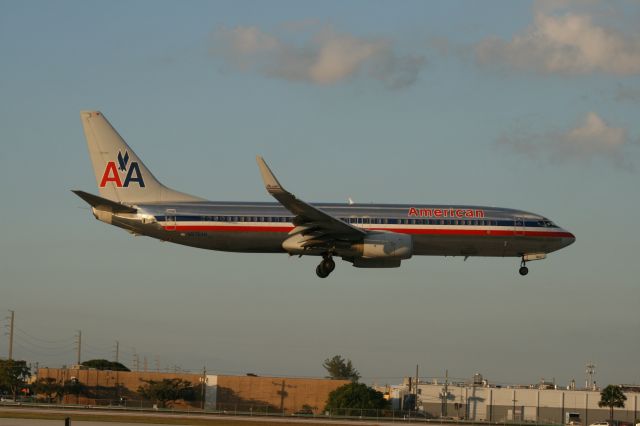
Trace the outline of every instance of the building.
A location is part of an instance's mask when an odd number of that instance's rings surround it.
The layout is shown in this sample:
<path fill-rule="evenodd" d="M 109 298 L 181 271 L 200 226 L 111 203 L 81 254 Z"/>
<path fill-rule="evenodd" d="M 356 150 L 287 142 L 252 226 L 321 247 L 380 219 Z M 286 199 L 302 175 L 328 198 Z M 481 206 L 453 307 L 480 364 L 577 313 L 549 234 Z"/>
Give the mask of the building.
<path fill-rule="evenodd" d="M 152 401 L 143 401 L 137 390 L 147 380 L 180 379 L 192 383 L 197 389 L 198 397 L 193 402 L 177 402 L 177 406 L 197 408 L 203 408 L 202 387 L 203 380 L 206 385 L 204 391 L 204 409 L 211 410 L 249 412 L 265 412 L 290 414 L 300 412 L 317 414 L 322 412 L 330 392 L 350 382 L 343 380 L 273 377 L 264 377 L 252 375 L 242 376 L 154 372 L 149 371 L 123 372 L 82 368 L 63 369 L 51 368 L 39 368 L 37 378 L 53 378 L 60 383 L 76 380 L 86 387 L 82 395 L 65 395 L 65 402 L 98 405 L 120 404 L 121 398 L 125 398 L 128 406 L 152 406 Z"/>
<path fill-rule="evenodd" d="M 389 388 L 389 395 L 394 408 L 417 409 L 432 417 L 448 417 L 468 420 L 497 422 L 514 421 L 565 424 L 571 422 L 586 425 L 609 418 L 609 409 L 599 407 L 600 391 L 568 389 L 560 389 L 545 382 L 540 385 L 506 386 L 490 385 L 486 380 L 472 381 L 472 383 L 420 383 L 417 387 L 417 404 L 415 404 L 415 387 L 410 388 L 408 379 L 403 385 Z M 614 419 L 631 423 L 640 418 L 640 393 L 638 387 L 625 386 L 621 387 L 627 398 L 624 408 L 614 408 Z"/>

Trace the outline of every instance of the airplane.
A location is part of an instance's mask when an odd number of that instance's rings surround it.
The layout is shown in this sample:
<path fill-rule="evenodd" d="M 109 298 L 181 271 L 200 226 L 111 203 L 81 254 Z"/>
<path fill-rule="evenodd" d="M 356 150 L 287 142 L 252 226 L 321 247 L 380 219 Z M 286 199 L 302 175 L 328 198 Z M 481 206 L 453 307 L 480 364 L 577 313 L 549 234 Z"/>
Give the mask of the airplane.
<path fill-rule="evenodd" d="M 547 254 L 566 247 L 575 241 L 574 235 L 543 216 L 520 210 L 481 206 L 456 205 L 392 204 L 324 203 L 306 203 L 283 187 L 262 157 L 256 159 L 266 190 L 277 202 L 230 202 L 210 201 L 172 189 L 161 184 L 100 111 L 82 111 L 80 115 L 100 196 L 78 190 L 72 191 L 89 204 L 96 219 L 123 229 L 135 235 L 142 235 L 178 244 L 212 250 L 251 253 L 286 253 L 299 256 L 317 256 L 322 258 L 316 269 L 317 276 L 326 279 L 336 267 L 334 257 L 338 257 L 358 268 L 397 268 L 405 260 L 422 255 L 476 257 L 515 257 L 520 259 L 519 275 L 528 275 L 527 262 L 544 259 Z"/>

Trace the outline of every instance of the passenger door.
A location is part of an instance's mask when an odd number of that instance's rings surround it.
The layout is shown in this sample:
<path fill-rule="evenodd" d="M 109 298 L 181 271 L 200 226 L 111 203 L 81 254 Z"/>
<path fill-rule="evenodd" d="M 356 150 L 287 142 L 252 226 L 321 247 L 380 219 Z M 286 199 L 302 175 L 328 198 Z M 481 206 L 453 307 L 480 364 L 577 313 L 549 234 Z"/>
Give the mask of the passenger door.
<path fill-rule="evenodd" d="M 165 216 L 165 220 L 166 224 L 165 229 L 169 231 L 175 231 L 176 229 L 176 210 L 174 209 L 166 209 Z"/>
<path fill-rule="evenodd" d="M 525 228 L 524 230 L 525 225 L 524 218 L 520 216 L 516 216 L 514 222 L 514 226 L 515 236 L 524 236 L 525 234 Z"/>

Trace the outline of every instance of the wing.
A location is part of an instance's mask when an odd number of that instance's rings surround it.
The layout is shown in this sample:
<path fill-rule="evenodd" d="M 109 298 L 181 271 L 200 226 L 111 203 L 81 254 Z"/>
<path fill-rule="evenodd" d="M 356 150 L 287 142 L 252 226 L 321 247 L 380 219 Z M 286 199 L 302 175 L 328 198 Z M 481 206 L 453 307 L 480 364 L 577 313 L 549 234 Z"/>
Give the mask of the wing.
<path fill-rule="evenodd" d="M 305 247 L 309 247 L 325 245 L 333 241 L 359 241 L 368 233 L 364 230 L 351 225 L 299 199 L 294 195 L 283 188 L 262 157 L 257 156 L 257 162 L 267 191 L 288 210 L 295 215 L 294 224 L 296 228 L 289 233 L 296 234 L 301 233 L 310 237 L 305 244 Z"/>

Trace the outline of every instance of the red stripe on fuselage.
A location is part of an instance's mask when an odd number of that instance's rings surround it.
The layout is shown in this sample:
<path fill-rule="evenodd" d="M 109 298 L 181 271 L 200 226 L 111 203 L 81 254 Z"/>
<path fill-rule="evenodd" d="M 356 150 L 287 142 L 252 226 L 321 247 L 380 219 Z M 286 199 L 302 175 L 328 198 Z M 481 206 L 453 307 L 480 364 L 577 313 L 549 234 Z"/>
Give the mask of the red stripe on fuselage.
<path fill-rule="evenodd" d="M 405 234 L 416 235 L 439 235 L 474 236 L 514 236 L 537 237 L 562 238 L 575 238 L 570 232 L 547 231 L 549 232 L 534 231 L 479 229 L 468 230 L 464 229 L 449 229 L 435 228 L 427 229 L 405 228 L 362 228 L 366 230 L 372 230 L 387 231 Z M 205 225 L 196 225 L 170 226 L 164 225 L 163 228 L 168 231 L 178 231 L 189 232 L 202 231 L 225 232 L 264 232 L 287 233 L 294 229 L 292 226 L 227 226 Z"/>

